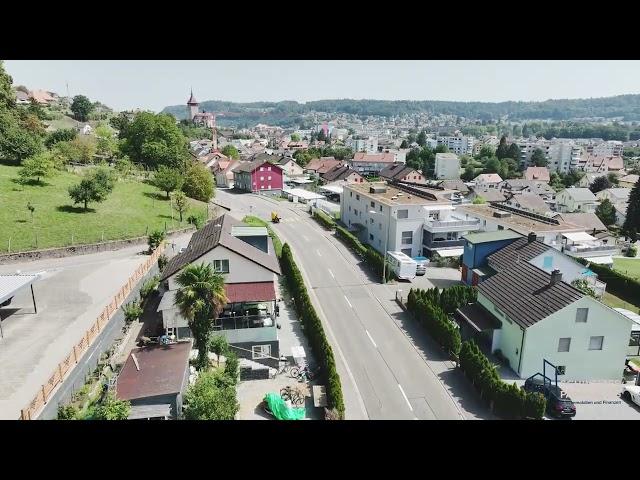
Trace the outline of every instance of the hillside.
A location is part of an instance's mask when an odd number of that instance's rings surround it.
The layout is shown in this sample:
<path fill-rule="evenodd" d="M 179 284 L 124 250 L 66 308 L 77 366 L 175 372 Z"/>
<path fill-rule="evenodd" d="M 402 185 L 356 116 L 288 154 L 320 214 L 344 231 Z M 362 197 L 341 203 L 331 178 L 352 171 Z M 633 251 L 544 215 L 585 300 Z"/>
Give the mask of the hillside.
<path fill-rule="evenodd" d="M 208 111 L 225 112 L 225 116 L 220 118 L 220 124 L 240 122 L 257 123 L 261 122 L 282 124 L 293 123 L 296 116 L 314 111 L 319 112 L 390 116 L 417 113 L 440 114 L 448 114 L 483 120 L 495 120 L 506 115 L 512 120 L 527 120 L 540 119 L 563 120 L 597 117 L 610 118 L 621 117 L 627 121 L 640 120 L 640 95 L 621 95 L 612 97 L 581 99 L 558 99 L 539 102 L 519 102 L 513 101 L 494 103 L 484 102 L 420 101 L 352 100 L 348 99 L 332 100 L 322 100 L 300 103 L 294 101 L 239 103 L 220 101 L 205 101 L 200 104 L 200 108 Z M 184 104 L 164 107 L 163 112 L 170 113 L 180 119 L 186 118 L 187 111 Z"/>
<path fill-rule="evenodd" d="M 88 205 L 92 210 L 84 213 L 80 207 L 74 207 L 68 195 L 69 186 L 78 183 L 81 178 L 78 174 L 63 172 L 52 178 L 47 178 L 45 186 L 22 185 L 14 181 L 18 175 L 18 167 L 0 165 L 0 205 L 11 206 L 0 210 L 0 253 L 6 253 L 11 239 L 11 252 L 35 249 L 36 234 L 39 248 L 71 245 L 72 236 L 75 244 L 100 242 L 104 233 L 104 240 L 129 238 L 144 235 L 149 230 L 164 229 L 166 223 L 167 229 L 179 228 L 178 215 L 174 211 L 173 222 L 169 203 L 157 189 L 145 183 L 119 180 L 109 198 L 104 203 Z M 205 211 L 206 207 L 204 203 L 189 199 L 193 210 Z M 30 202 L 35 207 L 33 223 L 26 205 Z M 182 226 L 187 226 L 185 221 Z"/>

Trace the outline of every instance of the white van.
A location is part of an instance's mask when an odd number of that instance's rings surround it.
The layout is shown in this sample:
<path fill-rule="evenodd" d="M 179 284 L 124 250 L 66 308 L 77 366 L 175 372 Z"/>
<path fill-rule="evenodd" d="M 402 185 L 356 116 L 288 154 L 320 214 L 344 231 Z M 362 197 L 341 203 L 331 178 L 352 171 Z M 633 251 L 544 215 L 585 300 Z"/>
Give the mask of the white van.
<path fill-rule="evenodd" d="M 388 256 L 387 261 L 390 268 L 397 278 L 405 280 L 413 280 L 416 276 L 417 266 L 417 262 L 407 255 L 401 252 L 395 251 L 387 251 Z"/>

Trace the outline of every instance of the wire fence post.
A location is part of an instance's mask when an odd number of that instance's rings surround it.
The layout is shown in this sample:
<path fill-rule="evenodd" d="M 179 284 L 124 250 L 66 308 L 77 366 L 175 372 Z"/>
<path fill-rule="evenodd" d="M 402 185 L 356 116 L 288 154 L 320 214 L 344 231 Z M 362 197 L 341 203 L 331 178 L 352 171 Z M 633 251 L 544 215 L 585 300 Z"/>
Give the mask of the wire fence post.
<path fill-rule="evenodd" d="M 8 244 L 8 253 L 11 253 L 11 237 L 9 237 Z"/>

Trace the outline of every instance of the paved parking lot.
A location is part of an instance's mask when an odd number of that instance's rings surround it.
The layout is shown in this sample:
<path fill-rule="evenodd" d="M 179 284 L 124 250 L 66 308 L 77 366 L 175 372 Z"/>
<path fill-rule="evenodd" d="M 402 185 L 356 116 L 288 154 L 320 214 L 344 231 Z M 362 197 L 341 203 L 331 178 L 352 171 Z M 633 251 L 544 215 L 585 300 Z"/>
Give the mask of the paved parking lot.
<path fill-rule="evenodd" d="M 569 395 L 576 405 L 576 413 L 575 420 L 640 420 L 640 407 L 636 406 L 631 402 L 626 401 L 620 398 L 623 385 L 619 383 L 559 383 L 559 386 Z"/>

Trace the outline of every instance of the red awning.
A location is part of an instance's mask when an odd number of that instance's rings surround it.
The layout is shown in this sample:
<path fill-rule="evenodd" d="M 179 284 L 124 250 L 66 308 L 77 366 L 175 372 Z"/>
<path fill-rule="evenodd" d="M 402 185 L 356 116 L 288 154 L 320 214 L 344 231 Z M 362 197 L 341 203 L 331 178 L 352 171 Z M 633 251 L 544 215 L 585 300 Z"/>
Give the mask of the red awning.
<path fill-rule="evenodd" d="M 260 301 L 271 301 L 276 299 L 276 295 L 273 282 L 251 282 L 247 283 L 225 284 L 226 295 L 228 299 L 228 303 L 234 303 Z"/>

